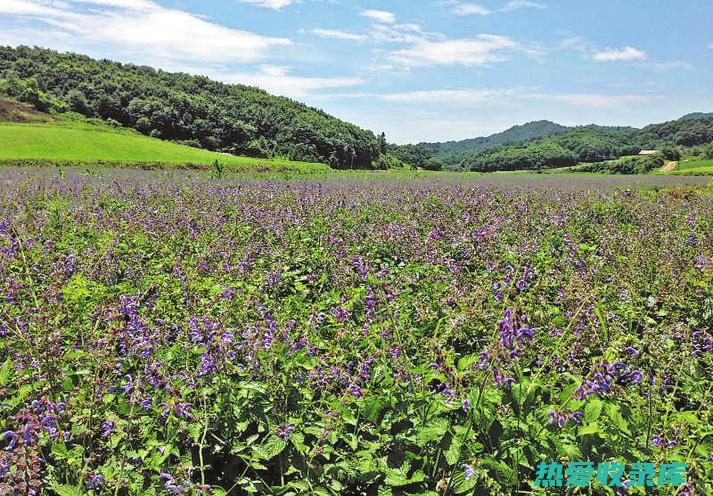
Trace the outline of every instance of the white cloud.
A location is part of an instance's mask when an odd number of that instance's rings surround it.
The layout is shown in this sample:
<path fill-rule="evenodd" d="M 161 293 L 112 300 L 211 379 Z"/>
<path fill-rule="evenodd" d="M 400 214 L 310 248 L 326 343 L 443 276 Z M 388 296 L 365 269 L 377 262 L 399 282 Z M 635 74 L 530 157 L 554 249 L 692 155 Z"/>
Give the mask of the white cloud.
<path fill-rule="evenodd" d="M 496 35 L 482 34 L 474 38 L 466 39 L 458 39 L 435 41 L 423 39 L 419 39 L 409 48 L 392 52 L 391 57 L 394 61 L 408 67 L 438 65 L 480 65 L 507 60 L 508 52 L 520 48 L 519 44 L 508 37 Z"/>
<path fill-rule="evenodd" d="M 295 0 L 239 0 L 243 3 L 255 5 L 260 7 L 267 8 L 275 10 L 279 10 L 285 7 L 293 4 L 298 2 Z"/>
<path fill-rule="evenodd" d="M 312 33 L 321 38 L 328 39 L 333 39 L 353 41 L 362 41 L 370 39 L 369 35 L 352 33 L 338 30 L 316 28 L 311 31 Z"/>
<path fill-rule="evenodd" d="M 376 11 L 372 10 L 362 12 L 362 15 L 371 19 L 374 21 L 364 33 L 356 33 L 333 29 L 315 28 L 311 32 L 321 38 L 330 39 L 336 39 L 356 41 L 363 41 L 370 40 L 380 43 L 414 43 L 420 40 L 428 38 L 445 38 L 441 35 L 436 33 L 430 33 L 423 30 L 420 25 L 413 23 L 396 23 L 397 18 L 393 13 L 382 11 Z"/>
<path fill-rule="evenodd" d="M 671 71 L 690 70 L 694 68 L 690 63 L 683 61 L 671 61 L 669 62 L 646 62 L 639 64 L 641 67 L 650 69 L 658 73 L 662 73 Z"/>
<path fill-rule="evenodd" d="M 317 90 L 336 88 L 352 87 L 365 83 L 361 78 L 351 77 L 304 77 L 291 75 L 288 67 L 269 65 L 261 65 L 259 73 L 238 73 L 216 72 L 209 76 L 227 83 L 240 84 L 255 86 L 275 94 L 296 98 L 304 97 Z"/>
<path fill-rule="evenodd" d="M 503 7 L 502 11 L 506 12 L 511 11 L 523 9 L 545 9 L 546 5 L 540 3 L 527 0 L 511 0 Z"/>
<path fill-rule="evenodd" d="M 596 52 L 592 55 L 594 60 L 600 62 L 624 61 L 641 60 L 645 60 L 647 57 L 646 53 L 638 49 L 629 46 L 619 49 L 612 49 Z"/>
<path fill-rule="evenodd" d="M 447 104 L 459 106 L 472 105 L 476 106 L 513 104 L 527 101 L 552 102 L 562 103 L 569 106 L 605 109 L 624 107 L 650 102 L 660 99 L 661 95 L 644 95 L 630 94 L 620 95 L 598 94 L 553 94 L 537 92 L 527 88 L 519 88 L 474 89 L 446 89 L 424 90 L 394 93 L 361 93 L 334 95 L 334 98 L 373 98 L 386 102 L 412 104 Z"/>
<path fill-rule="evenodd" d="M 231 29 L 184 11 L 165 8 L 154 2 L 145 0 L 118 1 L 114 0 L 68 0 L 64 2 L 48 2 L 40 0 L 2 0 L 0 4 L 0 19 L 12 17 L 41 23 L 53 27 L 46 30 L 40 38 L 21 37 L 14 42 L 41 46 L 44 39 L 55 39 L 61 37 L 71 37 L 73 47 L 107 50 L 130 57 L 135 60 L 170 61 L 213 63 L 244 62 L 254 62 L 265 58 L 272 48 L 293 44 L 289 39 L 268 37 L 246 31 Z M 102 7 L 85 10 L 75 8 L 80 4 L 88 4 Z M 0 20 L 0 30 L 4 26 Z"/>
<path fill-rule="evenodd" d="M 362 17 L 363 16 L 371 19 L 378 22 L 390 24 L 395 23 L 396 17 L 394 13 L 386 11 L 380 10 L 366 10 L 361 13 Z"/>
<path fill-rule="evenodd" d="M 154 9 L 158 6 L 154 2 L 147 0 L 75 0 L 76 3 L 90 4 L 114 7 L 120 7 L 131 10 L 140 10 L 138 9 L 150 10 Z"/>
<path fill-rule="evenodd" d="M 613 108 L 629 106 L 633 104 L 640 104 L 655 101 L 662 97 L 655 95 L 617 95 L 595 94 L 566 94 L 564 95 L 544 96 L 545 99 L 549 99 L 578 107 L 607 108 Z"/>
<path fill-rule="evenodd" d="M 497 102 L 501 104 L 504 100 L 516 97 L 524 91 L 515 87 L 511 89 L 447 89 L 412 91 L 407 91 L 400 93 L 362 94 L 354 96 L 372 96 L 377 98 L 386 102 L 403 103 L 450 103 L 459 105 L 470 104 L 493 103 Z"/>
<path fill-rule="evenodd" d="M 532 1 L 526 0 L 513 0 L 508 2 L 501 8 L 497 10 L 492 10 L 477 3 L 467 2 L 462 2 L 458 0 L 446 0 L 445 3 L 450 8 L 453 13 L 460 16 L 479 15 L 484 16 L 492 14 L 494 12 L 508 12 L 525 9 L 545 9 L 546 5 Z"/>
<path fill-rule="evenodd" d="M 492 12 L 488 9 L 478 4 L 470 3 L 455 3 L 452 7 L 452 11 L 456 14 L 460 16 L 477 15 L 481 15 L 483 16 L 488 15 Z"/>

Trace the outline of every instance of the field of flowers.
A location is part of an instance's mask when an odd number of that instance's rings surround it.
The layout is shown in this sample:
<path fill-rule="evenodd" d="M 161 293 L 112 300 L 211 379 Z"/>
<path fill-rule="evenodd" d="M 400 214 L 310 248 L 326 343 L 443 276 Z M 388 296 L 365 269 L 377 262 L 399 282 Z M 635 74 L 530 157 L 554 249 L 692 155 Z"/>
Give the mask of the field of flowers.
<path fill-rule="evenodd" d="M 644 488 L 604 487 L 592 477 L 592 489 L 536 488 L 535 469 L 541 461 L 688 463 L 687 484 L 646 488 L 646 494 L 713 494 L 713 189 L 704 185 L 675 186 L 672 178 L 496 177 L 457 180 L 447 176 L 381 179 L 358 176 L 315 180 L 212 180 L 197 175 L 125 171 L 58 174 L 56 170 L 3 170 L 0 179 L 0 495 L 312 494 L 317 495 L 428 494 L 644 494 Z"/>

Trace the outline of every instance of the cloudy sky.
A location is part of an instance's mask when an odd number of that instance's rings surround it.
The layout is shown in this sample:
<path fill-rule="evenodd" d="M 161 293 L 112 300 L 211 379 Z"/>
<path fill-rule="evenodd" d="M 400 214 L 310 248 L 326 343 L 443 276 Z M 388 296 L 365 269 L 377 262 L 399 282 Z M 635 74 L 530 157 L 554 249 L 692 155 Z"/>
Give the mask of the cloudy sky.
<path fill-rule="evenodd" d="M 274 93 L 289 96 L 377 132 L 385 131 L 389 140 L 397 143 L 462 139 L 493 133 L 530 120 L 549 119 L 565 124 L 599 123 L 637 126 L 668 120 L 693 111 L 713 111 L 713 35 L 709 26 L 713 15 L 713 1 L 705 0 L 281 0 L 0 0 L 0 45 L 34 45 L 209 76 L 224 81 L 256 85 Z"/>

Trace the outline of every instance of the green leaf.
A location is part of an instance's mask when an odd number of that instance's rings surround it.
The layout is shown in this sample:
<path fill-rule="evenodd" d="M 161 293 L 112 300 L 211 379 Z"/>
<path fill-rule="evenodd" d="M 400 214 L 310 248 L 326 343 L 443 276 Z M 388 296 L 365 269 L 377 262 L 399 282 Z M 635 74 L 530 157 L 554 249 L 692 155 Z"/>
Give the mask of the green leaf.
<path fill-rule="evenodd" d="M 417 433 L 416 438 L 416 443 L 420 446 L 424 446 L 430 442 L 440 441 L 449 429 L 449 422 L 443 418 L 437 418 L 430 421 L 427 425 L 420 428 Z"/>
<path fill-rule="evenodd" d="M 464 470 L 461 468 L 456 468 L 456 472 L 454 474 L 451 488 L 455 494 L 462 494 L 471 493 L 477 484 L 478 480 L 477 476 L 472 477 L 468 480 L 466 480 Z"/>
<path fill-rule="evenodd" d="M 579 436 L 581 436 L 593 434 L 597 434 L 601 433 L 599 423 L 595 421 L 593 422 L 588 424 L 580 428 L 578 432 Z"/>
<path fill-rule="evenodd" d="M 83 491 L 79 488 L 75 486 L 55 484 L 51 485 L 52 492 L 55 492 L 57 496 L 84 496 Z"/>
<path fill-rule="evenodd" d="M 586 405 L 584 413 L 584 418 L 587 423 L 593 422 L 599 419 L 604 403 L 603 401 L 597 398 L 594 398 Z"/>
<path fill-rule="evenodd" d="M 594 310 L 600 324 L 601 330 L 601 336 L 604 343 L 608 343 L 609 339 L 609 333 L 607 323 L 603 313 L 601 304 L 597 304 Z"/>
<path fill-rule="evenodd" d="M 0 387 L 5 387 L 9 383 L 12 373 L 13 369 L 13 365 L 11 360 L 8 357 L 0 369 Z"/>
<path fill-rule="evenodd" d="M 457 464 L 460 459 L 463 444 L 459 436 L 453 436 L 450 443 L 449 447 L 445 450 L 444 455 L 447 462 L 450 467 Z"/>
<path fill-rule="evenodd" d="M 382 410 L 386 405 L 384 401 L 378 398 L 374 397 L 369 397 L 364 403 L 362 409 L 362 413 L 366 419 L 373 423 L 376 423 Z"/>
<path fill-rule="evenodd" d="M 411 477 L 409 477 L 401 471 L 395 470 L 390 470 L 386 478 L 385 483 L 389 486 L 394 487 L 398 487 L 405 486 L 424 481 L 426 477 L 424 473 L 420 471 L 416 471 Z"/>
<path fill-rule="evenodd" d="M 633 435 L 632 434 L 629 428 L 629 424 L 623 417 L 621 413 L 621 409 L 618 405 L 612 404 L 606 404 L 606 410 L 607 416 L 611 419 L 614 425 L 621 431 L 629 436 Z"/>
<path fill-rule="evenodd" d="M 490 458 L 486 458 L 482 460 L 483 467 L 484 465 L 494 477 L 501 482 L 509 484 L 514 484 L 517 479 L 517 474 L 513 469 L 503 462 Z"/>
<path fill-rule="evenodd" d="M 255 449 L 255 453 L 256 452 L 260 460 L 269 460 L 277 456 L 284 450 L 287 445 L 285 441 L 281 439 L 276 436 L 271 436 L 267 441 L 260 446 Z"/>

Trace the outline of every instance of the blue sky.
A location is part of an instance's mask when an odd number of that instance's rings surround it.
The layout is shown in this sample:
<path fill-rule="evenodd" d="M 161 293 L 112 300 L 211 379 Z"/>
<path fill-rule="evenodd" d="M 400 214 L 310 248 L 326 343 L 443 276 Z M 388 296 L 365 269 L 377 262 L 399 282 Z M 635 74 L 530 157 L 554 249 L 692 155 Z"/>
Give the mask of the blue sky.
<path fill-rule="evenodd" d="M 28 44 L 204 75 L 221 80 L 255 85 L 277 94 L 286 95 L 377 132 L 384 131 L 392 142 L 444 141 L 486 135 L 531 120 L 548 119 L 568 125 L 592 123 L 640 126 L 671 119 L 693 111 L 713 111 L 713 2 L 706 0 L 395 0 L 391 1 L 343 0 L 81 0 L 0 0 L 0 45 Z"/>

